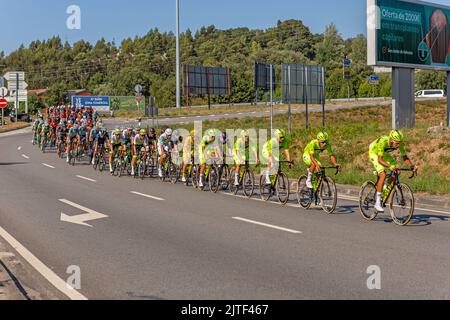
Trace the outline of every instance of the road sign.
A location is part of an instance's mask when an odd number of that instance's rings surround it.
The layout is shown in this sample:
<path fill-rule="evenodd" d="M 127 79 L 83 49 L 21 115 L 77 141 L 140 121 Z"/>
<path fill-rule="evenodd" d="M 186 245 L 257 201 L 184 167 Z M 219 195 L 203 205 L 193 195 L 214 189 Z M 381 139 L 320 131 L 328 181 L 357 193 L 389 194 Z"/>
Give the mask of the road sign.
<path fill-rule="evenodd" d="M 3 87 L 1 87 L 0 90 L 0 96 L 3 98 L 7 96 L 9 91 L 8 90 L 7 88 Z"/>
<path fill-rule="evenodd" d="M 0 109 L 3 109 L 7 107 L 8 103 L 6 99 L 0 99 Z"/>
<path fill-rule="evenodd" d="M 138 84 L 138 85 L 135 86 L 135 92 L 139 94 L 140 93 L 141 93 L 143 88 L 142 87 L 142 86 Z"/>
<path fill-rule="evenodd" d="M 369 78 L 369 84 L 378 85 L 380 81 L 380 80 L 378 75 L 371 75 Z"/>
<path fill-rule="evenodd" d="M 12 81 L 8 81 L 8 88 L 10 91 L 23 90 L 27 89 L 28 85 L 26 82 L 22 81 L 19 80 L 19 86 L 17 89 L 17 82 L 13 80 Z"/>
<path fill-rule="evenodd" d="M 136 95 L 136 101 L 138 104 L 142 101 L 143 97 L 141 94 L 137 94 L 139 95 Z"/>
<path fill-rule="evenodd" d="M 345 69 L 346 68 L 351 68 L 351 60 L 347 58 L 345 58 L 343 64 Z"/>
<path fill-rule="evenodd" d="M 4 84 L 5 80 L 1 75 L 0 77 L 0 87 L 4 87 Z"/>
<path fill-rule="evenodd" d="M 24 81 L 25 79 L 25 72 L 9 72 L 5 74 L 4 77 L 8 82 L 15 81 L 17 81 L 17 75 L 19 75 L 19 81 Z"/>

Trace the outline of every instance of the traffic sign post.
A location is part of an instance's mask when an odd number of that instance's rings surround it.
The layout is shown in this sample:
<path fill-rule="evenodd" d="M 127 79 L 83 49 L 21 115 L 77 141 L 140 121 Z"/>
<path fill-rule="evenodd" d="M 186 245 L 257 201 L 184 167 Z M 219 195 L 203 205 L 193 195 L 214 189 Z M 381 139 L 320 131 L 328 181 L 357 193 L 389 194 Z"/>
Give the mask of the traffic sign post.
<path fill-rule="evenodd" d="M 1 125 L 3 126 L 4 124 L 4 108 L 6 108 L 8 103 L 7 104 L 7 100 L 2 97 L 2 99 L 0 99 L 0 108 L 2 111 Z"/>
<path fill-rule="evenodd" d="M 347 84 L 348 100 L 350 100 L 350 84 L 349 84 L 351 77 L 351 60 L 347 57 L 345 57 L 343 63 L 343 77 L 346 81 L 347 79 Z"/>

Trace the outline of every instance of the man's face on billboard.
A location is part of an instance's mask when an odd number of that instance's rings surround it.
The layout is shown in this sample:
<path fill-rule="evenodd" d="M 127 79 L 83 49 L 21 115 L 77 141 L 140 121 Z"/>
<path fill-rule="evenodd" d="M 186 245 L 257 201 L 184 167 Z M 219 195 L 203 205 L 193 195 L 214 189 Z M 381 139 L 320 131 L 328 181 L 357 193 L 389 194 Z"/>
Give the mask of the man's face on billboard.
<path fill-rule="evenodd" d="M 449 43 L 450 31 L 447 17 L 442 10 L 438 10 L 440 9 L 434 11 L 430 18 L 430 24 L 429 45 L 431 50 L 433 63 L 445 63 L 448 51 Z"/>

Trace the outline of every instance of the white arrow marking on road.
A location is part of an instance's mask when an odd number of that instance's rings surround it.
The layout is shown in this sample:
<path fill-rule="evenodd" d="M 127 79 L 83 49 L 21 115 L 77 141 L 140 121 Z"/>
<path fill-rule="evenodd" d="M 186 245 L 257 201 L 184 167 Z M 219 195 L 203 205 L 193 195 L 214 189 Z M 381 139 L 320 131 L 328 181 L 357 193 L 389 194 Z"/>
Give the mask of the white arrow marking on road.
<path fill-rule="evenodd" d="M 23 154 L 22 153 L 22 157 L 26 159 L 30 159 L 31 158 L 27 156 Z"/>
<path fill-rule="evenodd" d="M 96 182 L 98 181 L 88 178 L 78 175 L 75 177 L 88 181 L 92 182 Z"/>
<path fill-rule="evenodd" d="M 59 199 L 59 201 L 86 212 L 85 214 L 81 214 L 76 216 L 69 216 L 63 213 L 61 213 L 61 221 L 66 222 L 72 223 L 80 225 L 87 226 L 92 228 L 92 226 L 86 223 L 86 222 L 99 219 L 108 218 L 108 216 L 77 204 L 67 200 L 63 199 Z"/>
<path fill-rule="evenodd" d="M 55 169 L 55 167 L 47 164 L 46 163 L 42 163 L 42 165 L 48 168 Z"/>
<path fill-rule="evenodd" d="M 130 193 L 144 197 L 159 201 L 165 201 L 165 199 L 157 197 L 152 196 L 145 194 L 133 191 L 130 192 Z"/>

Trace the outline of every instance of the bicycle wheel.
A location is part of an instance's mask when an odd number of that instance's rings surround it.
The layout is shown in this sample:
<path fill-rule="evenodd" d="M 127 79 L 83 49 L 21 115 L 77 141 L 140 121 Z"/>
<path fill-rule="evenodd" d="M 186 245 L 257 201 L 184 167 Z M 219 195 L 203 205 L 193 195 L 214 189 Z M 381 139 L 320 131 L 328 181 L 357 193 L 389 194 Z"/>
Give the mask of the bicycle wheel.
<path fill-rule="evenodd" d="M 240 186 L 236 186 L 235 182 L 235 178 L 236 172 L 235 168 L 233 168 L 230 173 L 229 180 L 229 187 L 230 193 L 237 195 L 236 194 L 238 193 Z"/>
<path fill-rule="evenodd" d="M 220 181 L 219 176 L 219 171 L 216 165 L 211 166 L 211 167 L 208 179 L 208 182 L 210 190 L 213 193 L 217 193 L 219 189 L 219 185 Z"/>
<path fill-rule="evenodd" d="M 196 189 L 198 188 L 199 170 L 199 166 L 198 165 L 194 165 L 192 168 L 191 176 L 192 184 L 193 188 Z"/>
<path fill-rule="evenodd" d="M 178 181 L 179 177 L 178 172 L 179 174 L 179 171 L 177 167 L 174 163 L 169 163 L 168 170 L 170 180 L 172 184 L 176 184 Z"/>
<path fill-rule="evenodd" d="M 99 158 L 96 156 L 94 156 L 94 162 L 93 167 L 94 171 L 98 171 L 97 170 L 99 163 Z"/>
<path fill-rule="evenodd" d="M 69 160 L 69 164 L 72 164 L 70 165 L 75 166 L 76 158 L 76 151 L 73 149 L 71 149 L 70 155 L 71 153 Z"/>
<path fill-rule="evenodd" d="M 280 173 L 277 178 L 275 186 L 276 190 L 276 194 L 280 203 L 282 204 L 286 204 L 289 200 L 290 192 L 289 180 L 286 174 L 284 173 Z"/>
<path fill-rule="evenodd" d="M 138 166 L 138 175 L 141 180 L 145 180 L 144 179 L 146 175 L 146 165 L 145 161 L 141 161 Z"/>
<path fill-rule="evenodd" d="M 311 207 L 313 199 L 312 190 L 308 188 L 306 184 L 307 178 L 306 176 L 301 176 L 298 181 L 297 190 L 297 199 L 300 206 L 305 209 L 309 209 Z"/>
<path fill-rule="evenodd" d="M 362 187 L 360 192 L 359 201 L 359 205 L 361 214 L 363 218 L 370 221 L 375 219 L 379 213 L 375 210 L 376 196 L 376 192 L 377 194 L 375 183 L 368 181 Z"/>
<path fill-rule="evenodd" d="M 105 160 L 104 159 L 102 155 L 99 160 L 98 167 L 99 171 L 102 172 L 104 171 L 106 164 Z"/>
<path fill-rule="evenodd" d="M 223 166 L 221 169 L 219 181 L 219 188 L 221 191 L 225 191 L 228 190 L 230 183 L 230 170 L 228 166 Z"/>
<path fill-rule="evenodd" d="M 333 214 L 336 208 L 337 202 L 337 190 L 336 186 L 334 182 L 330 177 L 326 177 L 323 182 L 322 185 L 321 189 L 320 194 L 321 205 L 324 211 L 328 214 Z"/>
<path fill-rule="evenodd" d="M 412 219 L 415 207 L 415 199 L 412 191 L 408 185 L 404 184 L 400 184 L 399 186 L 396 186 L 392 193 L 389 201 L 390 207 L 390 213 L 394 223 L 400 226 L 406 226 Z"/>
<path fill-rule="evenodd" d="M 265 201 L 269 201 L 273 194 L 272 184 L 267 182 L 266 179 L 265 175 L 261 175 L 260 178 L 260 195 L 262 200 Z"/>
<path fill-rule="evenodd" d="M 254 192 L 255 184 L 255 180 L 253 172 L 249 170 L 248 170 L 244 173 L 243 186 L 243 190 L 244 194 L 247 198 L 251 198 Z"/>

